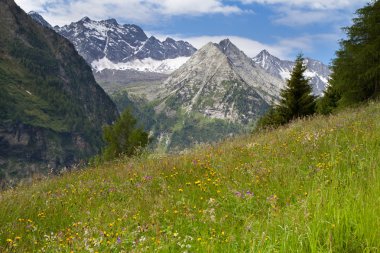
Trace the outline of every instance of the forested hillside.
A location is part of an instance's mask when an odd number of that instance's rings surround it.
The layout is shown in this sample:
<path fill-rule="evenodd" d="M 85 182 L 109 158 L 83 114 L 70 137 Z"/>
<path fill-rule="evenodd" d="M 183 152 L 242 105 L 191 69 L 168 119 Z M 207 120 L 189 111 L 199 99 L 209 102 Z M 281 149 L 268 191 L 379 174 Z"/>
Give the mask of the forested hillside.
<path fill-rule="evenodd" d="M 115 106 L 106 94 L 95 81 L 90 68 L 84 60 L 79 56 L 74 47 L 70 42 L 53 31 L 37 24 L 11 0 L 0 0 L 0 154 L 0 182 L 10 181 L 22 177 L 30 177 L 35 173 L 57 172 L 59 168 L 72 165 L 97 153 L 102 146 L 101 129 L 104 124 L 110 124 L 116 119 L 118 114 Z"/>

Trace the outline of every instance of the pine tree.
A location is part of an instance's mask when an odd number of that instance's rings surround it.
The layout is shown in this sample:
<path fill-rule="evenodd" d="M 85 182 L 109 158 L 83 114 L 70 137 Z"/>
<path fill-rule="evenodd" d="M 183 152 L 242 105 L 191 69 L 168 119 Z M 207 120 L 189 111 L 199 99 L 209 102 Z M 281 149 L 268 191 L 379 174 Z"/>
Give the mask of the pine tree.
<path fill-rule="evenodd" d="M 270 126 L 274 127 L 280 125 L 286 124 L 292 120 L 314 114 L 316 105 L 315 102 L 315 98 L 312 94 L 312 89 L 309 83 L 309 79 L 304 76 L 304 73 L 307 69 L 303 62 L 305 61 L 302 54 L 298 55 L 290 78 L 287 82 L 287 86 L 281 91 L 280 96 L 280 103 L 272 109 L 259 121 L 258 126 L 261 128 Z"/>
<path fill-rule="evenodd" d="M 103 132 L 103 139 L 106 141 L 107 145 L 103 151 L 101 159 L 106 161 L 111 160 L 120 156 L 123 155 L 131 156 L 136 154 L 139 150 L 139 148 L 144 147 L 148 144 L 148 134 L 141 129 L 136 127 L 137 121 L 132 115 L 129 109 L 126 109 L 121 115 L 119 119 L 112 125 L 104 127 Z"/>
<path fill-rule="evenodd" d="M 339 101 L 341 97 L 339 93 L 333 86 L 329 85 L 325 91 L 324 92 L 324 96 L 319 98 L 318 99 L 316 103 L 317 103 L 317 112 L 326 115 L 331 113 L 338 105 L 338 101 Z"/>
<path fill-rule="evenodd" d="M 309 83 L 309 79 L 304 76 L 304 72 L 308 69 L 303 63 L 304 59 L 302 55 L 298 55 L 291 76 L 289 80 L 287 80 L 287 85 L 285 89 L 281 91 L 281 98 L 280 103 L 277 109 L 286 122 L 288 122 L 294 119 L 303 117 L 311 115 L 315 112 L 315 98 L 312 94 L 312 89 Z"/>
<path fill-rule="evenodd" d="M 331 77 L 330 84 L 334 92 L 334 96 L 325 96 L 321 99 L 324 104 L 335 104 L 338 106 L 345 106 L 379 97 L 380 93 L 380 1 L 374 1 L 356 12 L 357 17 L 353 19 L 353 26 L 344 28 L 348 38 L 340 41 L 340 48 L 336 53 L 336 59 L 333 60 L 332 67 L 333 73 Z M 338 99 L 337 103 L 333 101 L 331 103 L 327 100 Z"/>

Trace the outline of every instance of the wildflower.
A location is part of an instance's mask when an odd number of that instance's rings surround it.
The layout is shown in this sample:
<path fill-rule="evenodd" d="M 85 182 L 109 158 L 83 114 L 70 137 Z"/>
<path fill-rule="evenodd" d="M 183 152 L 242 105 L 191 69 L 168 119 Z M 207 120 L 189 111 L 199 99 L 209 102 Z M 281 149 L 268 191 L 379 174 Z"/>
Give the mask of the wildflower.
<path fill-rule="evenodd" d="M 177 190 L 180 192 L 183 192 L 183 189 L 181 188 Z"/>
<path fill-rule="evenodd" d="M 7 240 L 6 238 L 6 242 L 10 244 L 13 243 L 13 240 L 8 238 Z"/>
<path fill-rule="evenodd" d="M 237 197 L 242 197 L 242 194 L 238 191 L 236 191 L 235 194 Z"/>

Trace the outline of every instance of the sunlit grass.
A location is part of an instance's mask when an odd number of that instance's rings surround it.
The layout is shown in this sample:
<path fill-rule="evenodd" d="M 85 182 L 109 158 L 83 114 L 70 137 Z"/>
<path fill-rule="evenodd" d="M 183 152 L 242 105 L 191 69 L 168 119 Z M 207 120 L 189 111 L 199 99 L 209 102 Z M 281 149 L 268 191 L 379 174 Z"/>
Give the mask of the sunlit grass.
<path fill-rule="evenodd" d="M 380 247 L 380 182 L 379 178 L 380 156 L 380 104 L 376 103 L 366 107 L 347 111 L 331 117 L 319 117 L 295 122 L 289 126 L 274 131 L 241 137 L 213 146 L 202 146 L 185 154 L 168 156 L 148 155 L 139 158 L 116 161 L 96 168 L 90 168 L 1 193 L 0 198 L 0 252 L 11 252 L 172 252 L 378 252 Z"/>

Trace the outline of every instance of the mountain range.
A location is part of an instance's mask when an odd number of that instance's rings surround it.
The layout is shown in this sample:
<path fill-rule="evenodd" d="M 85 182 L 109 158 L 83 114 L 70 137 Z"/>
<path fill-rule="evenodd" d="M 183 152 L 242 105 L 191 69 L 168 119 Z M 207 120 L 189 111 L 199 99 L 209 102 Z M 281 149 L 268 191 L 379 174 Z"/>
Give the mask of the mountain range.
<path fill-rule="evenodd" d="M 148 73 L 170 74 L 184 64 L 196 50 L 190 43 L 183 41 L 178 41 L 168 38 L 162 42 L 152 36 L 148 38 L 144 31 L 138 26 L 129 24 L 121 25 L 114 19 L 95 21 L 85 17 L 78 21 L 62 27 L 55 26 L 54 29 L 73 43 L 78 51 L 92 67 L 96 78 L 99 72 L 113 70 L 126 71 L 123 81 L 123 85 L 136 81 L 144 81 L 153 79 Z M 286 60 L 282 60 L 270 54 L 267 50 L 263 50 L 256 56 L 252 58 L 255 63 L 264 69 L 270 74 L 284 81 L 280 88 L 284 88 L 286 79 L 289 78 L 294 62 Z M 331 72 L 328 66 L 316 60 L 306 58 L 305 63 L 307 67 L 306 76 L 310 78 L 310 81 L 313 87 L 313 93 L 318 96 L 322 94 L 327 84 Z M 35 12 L 30 12 L 29 15 L 39 23 L 47 27 L 53 28 L 42 16 Z M 136 72 L 130 72 L 130 70 L 139 71 L 138 75 L 141 79 L 136 79 Z M 128 79 L 131 73 L 134 78 Z M 104 80 L 104 75 L 101 79 L 101 84 Z M 118 71 L 118 76 L 122 73 Z M 162 76 L 158 79 L 161 80 Z"/>
<path fill-rule="evenodd" d="M 85 17 L 79 21 L 60 27 L 54 27 L 57 32 L 70 40 L 88 63 L 96 70 L 100 71 L 106 68 L 131 69 L 164 73 L 173 69 L 173 63 L 175 68 L 179 67 L 187 58 L 193 54 L 196 50 L 192 45 L 187 42 L 181 41 L 176 41 L 170 38 L 162 41 L 153 36 L 148 37 L 145 33 L 139 26 L 126 24 L 121 26 L 115 19 L 111 19 L 100 21 L 95 21 Z"/>
<path fill-rule="evenodd" d="M 210 43 L 197 50 L 187 42 L 174 40 L 169 38 L 162 42 L 153 36 L 148 37 L 138 25 L 119 25 L 115 19 L 94 21 L 86 17 L 63 27 L 54 27 L 54 30 L 70 40 L 78 51 L 91 66 L 96 79 L 111 96 L 121 112 L 128 106 L 132 108 L 136 116 L 147 124 L 146 128 L 157 138 L 157 146 L 164 146 L 164 150 L 180 150 L 195 143 L 216 141 L 227 136 L 245 131 L 274 104 L 279 100 L 280 90 L 284 88 L 295 62 L 278 59 L 265 50 L 252 58 L 248 57 L 229 40 L 225 39 L 219 43 Z M 330 73 L 328 67 L 318 61 L 306 58 L 305 63 L 308 68 L 306 75 L 310 78 L 314 95 L 321 95 L 327 84 Z M 31 16 L 39 23 L 46 26 L 42 17 L 32 12 Z"/>

